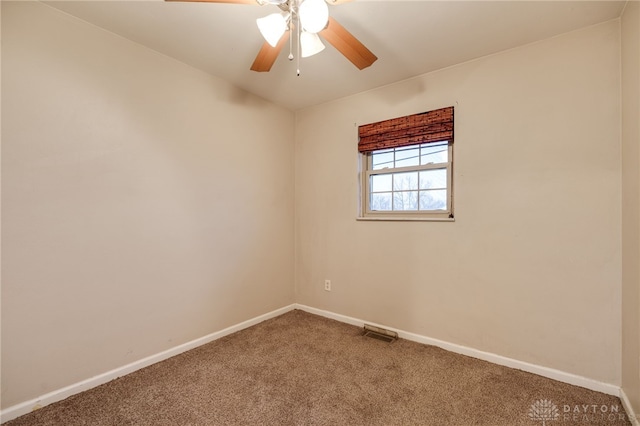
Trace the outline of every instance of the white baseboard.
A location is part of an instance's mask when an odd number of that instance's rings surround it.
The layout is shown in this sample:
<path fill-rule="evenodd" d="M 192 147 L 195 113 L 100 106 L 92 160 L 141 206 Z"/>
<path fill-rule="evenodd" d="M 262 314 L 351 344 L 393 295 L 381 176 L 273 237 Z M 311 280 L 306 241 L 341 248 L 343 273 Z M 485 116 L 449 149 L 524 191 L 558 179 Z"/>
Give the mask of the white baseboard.
<path fill-rule="evenodd" d="M 623 388 L 620 391 L 620 399 L 630 421 L 633 426 L 640 426 L 640 422 L 634 410 L 632 405 L 627 396 Z"/>
<path fill-rule="evenodd" d="M 505 357 L 499 355 L 396 329 L 383 325 L 299 304 L 292 304 L 200 338 L 175 347 L 96 376 L 46 394 L 34 399 L 12 406 L 0 411 L 0 422 L 8 421 L 42 407 L 95 387 L 148 366 L 254 325 L 271 318 L 276 317 L 292 310 L 297 309 L 356 326 L 362 327 L 365 323 L 397 332 L 399 337 L 420 343 L 439 347 L 450 351 L 512 368 L 518 369 L 563 382 L 619 397 L 634 426 L 640 426 L 625 393 L 617 386 L 561 371 Z"/>
<path fill-rule="evenodd" d="M 205 344 L 264 321 L 278 316 L 295 309 L 295 305 L 289 305 L 216 332 L 183 344 L 104 373 L 46 394 L 31 400 L 12 406 L 0 411 L 0 423 L 8 421 L 50 404 L 95 387 L 143 368 Z"/>
<path fill-rule="evenodd" d="M 299 304 L 295 304 L 294 308 L 342 322 L 361 327 L 365 324 L 376 326 L 389 330 L 397 332 L 399 337 L 420 343 L 439 347 L 446 350 L 512 368 L 532 373 L 559 381 L 607 394 L 620 397 L 620 387 L 562 371 L 529 363 L 464 346 L 404 331 L 396 329 L 383 325 L 370 322 Z"/>

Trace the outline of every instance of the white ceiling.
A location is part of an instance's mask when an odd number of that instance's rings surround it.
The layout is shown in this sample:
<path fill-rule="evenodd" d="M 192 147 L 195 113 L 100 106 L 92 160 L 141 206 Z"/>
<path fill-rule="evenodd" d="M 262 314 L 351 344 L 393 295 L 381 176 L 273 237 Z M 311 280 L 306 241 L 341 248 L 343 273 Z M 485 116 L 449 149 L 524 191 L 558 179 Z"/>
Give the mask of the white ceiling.
<path fill-rule="evenodd" d="M 330 14 L 380 58 L 370 68 L 360 71 L 330 45 L 321 53 L 300 61 L 301 77 L 296 77 L 296 64 L 287 60 L 288 48 L 284 48 L 269 74 L 252 72 L 249 68 L 263 42 L 254 19 L 280 10 L 274 6 L 148 1 L 54 1 L 47 4 L 77 17 L 228 81 L 248 91 L 292 110 L 300 109 L 382 86 L 476 58 L 619 17 L 626 1 L 480 1 L 398 1 L 358 0 L 330 7 Z"/>

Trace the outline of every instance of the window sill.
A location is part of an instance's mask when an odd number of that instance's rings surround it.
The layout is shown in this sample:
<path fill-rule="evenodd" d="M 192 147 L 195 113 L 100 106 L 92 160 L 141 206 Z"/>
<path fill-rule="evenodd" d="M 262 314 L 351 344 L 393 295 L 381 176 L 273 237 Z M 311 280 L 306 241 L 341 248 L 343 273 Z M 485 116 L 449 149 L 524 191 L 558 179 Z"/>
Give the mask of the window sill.
<path fill-rule="evenodd" d="M 455 218 L 443 217 L 420 217 L 398 216 L 369 216 L 365 217 L 356 217 L 356 221 L 396 221 L 419 222 L 455 222 Z"/>

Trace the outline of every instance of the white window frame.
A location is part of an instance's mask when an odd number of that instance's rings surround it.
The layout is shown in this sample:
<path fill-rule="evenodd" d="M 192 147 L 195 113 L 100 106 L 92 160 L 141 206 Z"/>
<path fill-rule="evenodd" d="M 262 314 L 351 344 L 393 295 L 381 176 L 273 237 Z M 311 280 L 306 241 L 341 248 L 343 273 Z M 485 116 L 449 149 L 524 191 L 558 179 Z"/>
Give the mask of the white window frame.
<path fill-rule="evenodd" d="M 449 142 L 447 147 L 448 151 L 447 162 L 443 163 L 433 163 L 424 165 L 373 170 L 372 160 L 374 151 L 369 153 L 360 153 L 360 213 L 357 220 L 385 220 L 414 221 L 454 221 L 453 208 L 453 143 Z M 440 169 L 446 168 L 447 174 L 447 206 L 446 210 L 397 210 L 375 211 L 370 209 L 370 194 L 371 176 L 376 175 L 394 174 L 407 172 Z M 411 147 L 409 146 L 399 147 L 403 149 Z M 424 144 L 416 144 L 411 146 L 419 146 Z M 392 193 L 397 192 L 392 190 Z"/>

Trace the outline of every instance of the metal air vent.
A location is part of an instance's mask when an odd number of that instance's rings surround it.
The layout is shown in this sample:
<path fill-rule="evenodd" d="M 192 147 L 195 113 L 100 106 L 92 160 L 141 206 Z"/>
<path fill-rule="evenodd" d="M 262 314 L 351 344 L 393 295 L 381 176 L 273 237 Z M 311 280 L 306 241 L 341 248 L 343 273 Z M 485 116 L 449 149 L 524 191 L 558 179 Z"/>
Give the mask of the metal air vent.
<path fill-rule="evenodd" d="M 363 334 L 365 337 L 369 337 L 384 341 L 390 343 L 398 339 L 398 334 L 395 332 L 371 325 L 365 324 L 364 327 Z"/>

